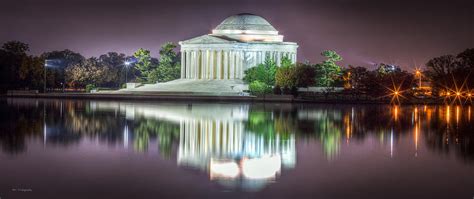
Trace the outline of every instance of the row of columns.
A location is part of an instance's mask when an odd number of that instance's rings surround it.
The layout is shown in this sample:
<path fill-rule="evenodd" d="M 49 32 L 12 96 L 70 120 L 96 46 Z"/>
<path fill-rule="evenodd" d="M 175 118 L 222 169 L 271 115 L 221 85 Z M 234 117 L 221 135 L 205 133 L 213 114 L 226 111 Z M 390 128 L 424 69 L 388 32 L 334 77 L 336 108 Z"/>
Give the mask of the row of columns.
<path fill-rule="evenodd" d="M 181 52 L 181 79 L 242 79 L 244 75 L 244 71 L 248 68 L 264 62 L 267 56 L 269 56 L 276 61 L 277 65 L 280 65 L 281 59 L 285 56 L 289 57 L 294 64 L 296 61 L 296 53 L 271 51 L 256 51 L 250 52 L 246 55 L 244 51 L 212 50 L 185 50 Z"/>

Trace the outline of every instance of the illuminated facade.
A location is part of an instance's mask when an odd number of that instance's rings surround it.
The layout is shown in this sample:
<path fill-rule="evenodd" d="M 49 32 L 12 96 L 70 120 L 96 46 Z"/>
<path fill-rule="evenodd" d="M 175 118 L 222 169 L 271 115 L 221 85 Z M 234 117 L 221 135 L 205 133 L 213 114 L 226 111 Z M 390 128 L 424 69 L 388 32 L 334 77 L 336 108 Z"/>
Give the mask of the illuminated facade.
<path fill-rule="evenodd" d="M 244 75 L 244 71 L 249 68 L 264 62 L 266 57 L 272 58 L 279 66 L 282 57 L 286 56 L 296 63 L 296 58 L 298 45 L 296 43 L 283 41 L 283 35 L 279 35 L 277 30 L 265 19 L 256 15 L 244 13 L 228 17 L 209 34 L 179 42 L 181 46 L 181 79 L 214 79 L 218 80 L 237 79 L 242 79 Z"/>

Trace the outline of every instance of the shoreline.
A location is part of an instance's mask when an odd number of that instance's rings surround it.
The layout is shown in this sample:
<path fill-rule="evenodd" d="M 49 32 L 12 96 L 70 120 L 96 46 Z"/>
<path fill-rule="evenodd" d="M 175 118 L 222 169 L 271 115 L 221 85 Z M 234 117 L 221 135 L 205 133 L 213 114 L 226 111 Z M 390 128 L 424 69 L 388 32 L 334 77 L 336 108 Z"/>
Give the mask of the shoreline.
<path fill-rule="evenodd" d="M 189 93 L 180 94 L 164 93 L 153 93 L 155 94 L 145 93 L 117 93 L 119 94 L 111 93 L 34 93 L 8 93 L 2 95 L 2 97 L 9 98 L 38 98 L 61 99 L 82 99 L 105 100 L 132 100 L 130 101 L 142 100 L 151 101 L 149 100 L 164 101 L 195 101 L 218 102 L 259 102 L 270 103 L 274 102 L 283 103 L 298 103 L 321 104 L 391 104 L 389 100 L 357 99 L 316 99 L 310 100 L 295 98 L 291 95 L 268 95 L 256 97 L 257 96 L 236 96 L 195 94 Z M 429 100 L 423 100 L 405 100 L 400 104 L 407 105 L 443 105 L 446 103 L 442 100 L 431 99 Z"/>

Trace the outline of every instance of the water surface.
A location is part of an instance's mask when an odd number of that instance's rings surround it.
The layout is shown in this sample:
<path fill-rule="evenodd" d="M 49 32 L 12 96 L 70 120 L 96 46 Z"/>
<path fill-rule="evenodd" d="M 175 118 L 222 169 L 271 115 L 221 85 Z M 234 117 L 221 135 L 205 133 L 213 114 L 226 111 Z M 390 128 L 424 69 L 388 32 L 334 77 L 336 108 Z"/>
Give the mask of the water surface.
<path fill-rule="evenodd" d="M 474 197 L 474 122 L 470 106 L 425 106 L 276 104 L 220 103 L 174 103 L 70 100 L 4 99 L 0 103 L 0 195 L 1 199 L 20 198 L 470 198 Z"/>

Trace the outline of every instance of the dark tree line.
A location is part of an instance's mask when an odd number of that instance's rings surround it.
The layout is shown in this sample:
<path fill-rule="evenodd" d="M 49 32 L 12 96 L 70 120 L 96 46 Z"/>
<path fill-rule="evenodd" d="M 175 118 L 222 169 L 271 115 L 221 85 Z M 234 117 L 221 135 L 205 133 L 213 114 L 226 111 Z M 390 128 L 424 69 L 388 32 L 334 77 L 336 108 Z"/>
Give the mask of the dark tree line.
<path fill-rule="evenodd" d="M 465 92 L 469 90 L 474 88 L 474 80 L 473 76 L 474 68 L 474 49 L 470 48 L 465 50 L 457 55 L 445 55 L 431 59 L 426 65 L 427 69 L 426 74 L 430 80 L 433 88 L 433 93 L 437 95 L 444 91 L 461 91 Z"/>
<path fill-rule="evenodd" d="M 29 45 L 18 41 L 10 41 L 3 44 L 0 49 L 0 93 L 4 93 L 8 90 L 38 90 L 43 91 L 45 81 L 47 90 L 67 88 L 78 89 L 82 89 L 89 85 L 96 87 L 112 88 L 115 89 L 122 87 L 126 80 L 131 81 L 138 81 L 149 78 L 142 76 L 149 71 L 141 71 L 139 67 L 138 57 L 142 60 L 146 59 L 149 64 L 151 77 L 149 81 L 142 81 L 145 83 L 153 83 L 157 82 L 168 81 L 179 78 L 180 72 L 180 55 L 174 52 L 176 45 L 169 43 L 164 44 L 159 53 L 161 59 L 151 57 L 148 50 L 147 57 L 128 56 L 122 53 L 111 52 L 95 57 L 86 58 L 79 53 L 67 49 L 60 51 L 45 52 L 38 56 L 29 55 Z"/>

